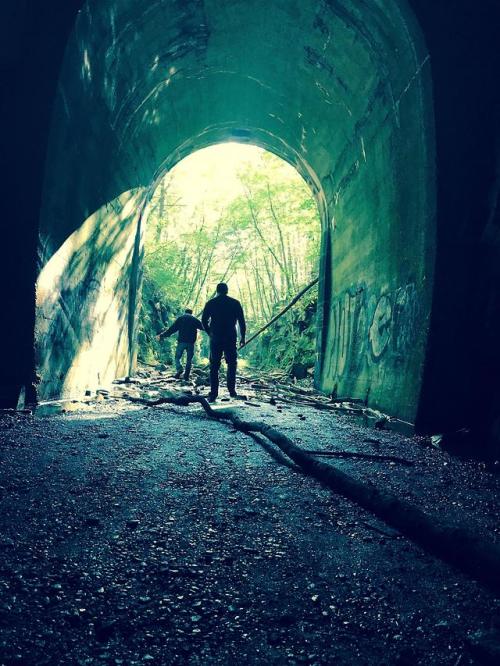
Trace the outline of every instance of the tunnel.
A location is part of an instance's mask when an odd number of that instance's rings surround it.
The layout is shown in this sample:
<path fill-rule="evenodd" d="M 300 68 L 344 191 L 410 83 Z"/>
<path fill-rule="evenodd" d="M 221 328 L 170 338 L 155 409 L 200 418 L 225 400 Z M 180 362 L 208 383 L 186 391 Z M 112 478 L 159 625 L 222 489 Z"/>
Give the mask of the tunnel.
<path fill-rule="evenodd" d="M 130 372 L 134 362 L 134 333 L 141 254 L 141 214 L 152 182 L 192 151 L 228 139 L 260 145 L 292 163 L 313 189 L 322 214 L 321 315 L 318 327 L 317 385 L 324 391 L 366 399 L 368 403 L 410 422 L 415 420 L 426 346 L 433 275 L 434 220 L 432 106 L 429 85 L 429 58 L 411 11 L 391 3 L 360 10 L 352 3 L 276 3 L 269 12 L 266 3 L 91 3 L 83 5 L 66 48 L 53 114 L 41 214 L 36 341 L 41 397 L 50 398 L 84 391 Z"/>
<path fill-rule="evenodd" d="M 312 665 L 500 664 L 500 383 L 500 2 L 491 0 L 6 0 L 0 3 L 2 229 L 0 237 L 0 662 L 7 664 Z M 190 341 L 162 340 L 187 304 L 170 298 L 174 279 L 153 290 L 148 258 L 150 238 L 171 250 L 179 230 L 178 255 L 163 253 L 185 268 L 189 231 L 154 208 L 174 167 L 204 148 L 235 143 L 258 147 L 289 163 L 309 189 L 308 212 L 319 212 L 314 234 L 306 245 L 308 219 L 295 226 L 294 207 L 287 199 L 291 256 L 300 239 L 310 262 L 290 289 L 275 292 L 250 321 L 255 329 L 288 303 L 294 318 L 266 330 L 270 363 L 264 367 L 232 338 L 229 352 L 238 357 L 237 383 L 216 384 L 218 365 L 201 322 Z M 236 246 L 241 272 L 273 245 L 253 244 L 251 257 L 240 250 L 254 230 L 235 218 L 244 205 L 224 208 L 222 266 Z M 302 333 L 303 377 L 278 363 L 276 337 L 287 352 Z M 192 368 L 168 365 L 186 343 L 198 351 Z M 194 300 L 200 309 L 217 281 L 212 274 Z M 289 300 L 312 278 L 306 301 Z M 271 205 L 269 182 L 257 171 L 266 201 Z M 157 343 L 149 356 L 140 356 L 143 339 Z M 237 316 L 240 344 L 246 329 Z M 276 181 L 276 192 L 293 192 Z"/>
<path fill-rule="evenodd" d="M 6 298 L 8 321 L 23 321 L 22 332 L 4 331 L 6 349 L 12 350 L 1 386 L 3 404 L 15 403 L 22 389 L 41 400 L 80 395 L 134 370 L 135 334 L 140 297 L 142 242 L 148 199 L 158 179 L 185 156 L 204 147 L 229 140 L 261 146 L 291 163 L 313 189 L 321 215 L 320 311 L 317 328 L 316 387 L 327 394 L 352 397 L 428 432 L 470 426 L 474 419 L 463 412 L 473 392 L 487 398 L 474 400 L 486 438 L 496 437 L 497 394 L 492 386 L 498 357 L 493 344 L 498 322 L 498 301 L 493 283 L 498 245 L 498 122 L 498 87 L 495 81 L 494 3 L 486 2 L 476 11 L 464 0 L 452 12 L 442 3 L 397 0 L 240 2 L 189 0 L 98 2 L 88 0 L 35 11 L 25 2 L 7 10 L 13 27 L 4 50 L 5 69 L 14 83 L 6 120 L 19 129 L 6 139 L 7 185 L 11 185 L 6 214 L 21 222 L 8 231 L 12 238 L 3 266 L 15 279 Z M 38 75 L 28 77 L 29 61 L 19 53 L 28 42 L 41 53 Z M 35 122 L 28 121 L 34 103 L 41 109 Z"/>

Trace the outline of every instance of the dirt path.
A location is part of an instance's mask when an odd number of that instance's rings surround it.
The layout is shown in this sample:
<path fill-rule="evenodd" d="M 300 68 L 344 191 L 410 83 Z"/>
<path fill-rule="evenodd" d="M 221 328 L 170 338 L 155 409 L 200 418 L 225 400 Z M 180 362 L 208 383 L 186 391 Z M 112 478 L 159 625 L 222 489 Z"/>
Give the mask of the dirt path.
<path fill-rule="evenodd" d="M 460 665 L 482 663 L 468 645 L 468 635 L 500 625 L 500 602 L 478 584 L 430 556 L 367 513 L 297 471 L 276 449 L 205 418 L 199 407 L 148 409 L 109 399 L 74 412 L 44 418 L 5 416 L 0 420 L 1 462 L 0 664 L 436 664 Z M 388 487 L 423 508 L 468 525 L 498 541 L 498 479 L 475 464 L 454 459 L 439 450 L 423 448 L 417 441 L 359 426 L 352 418 L 309 408 L 258 403 L 240 406 L 246 415 L 275 424 L 305 448 L 391 454 L 413 461 L 413 466 L 353 459 L 335 460 L 334 464 L 365 480 Z"/>

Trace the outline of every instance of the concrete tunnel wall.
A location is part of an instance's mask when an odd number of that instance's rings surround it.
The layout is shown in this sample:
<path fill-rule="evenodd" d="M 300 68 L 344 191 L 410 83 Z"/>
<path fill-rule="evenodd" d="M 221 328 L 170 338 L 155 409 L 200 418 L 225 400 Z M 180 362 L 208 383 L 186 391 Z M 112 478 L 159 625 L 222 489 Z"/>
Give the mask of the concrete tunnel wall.
<path fill-rule="evenodd" d="M 259 144 L 293 163 L 315 191 L 323 216 L 317 384 L 322 390 L 364 399 L 387 412 L 413 422 L 418 405 L 430 315 L 435 231 L 432 112 L 429 57 L 415 21 L 406 4 L 392 0 L 300 2 L 171 1 L 88 1 L 80 11 L 66 49 L 55 102 L 47 159 L 40 228 L 36 342 L 41 398 L 78 394 L 128 372 L 134 362 L 134 335 L 141 254 L 141 211 L 155 175 L 196 149 L 221 140 L 239 140 Z"/>

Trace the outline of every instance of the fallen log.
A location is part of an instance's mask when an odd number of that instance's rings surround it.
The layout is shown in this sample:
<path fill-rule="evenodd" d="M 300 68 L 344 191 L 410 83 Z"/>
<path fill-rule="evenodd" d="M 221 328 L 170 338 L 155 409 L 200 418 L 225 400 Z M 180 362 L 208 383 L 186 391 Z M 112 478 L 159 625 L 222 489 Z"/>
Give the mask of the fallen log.
<path fill-rule="evenodd" d="M 344 404 L 337 404 L 328 400 L 322 400 L 308 395 L 304 395 L 300 393 L 295 393 L 291 391 L 286 391 L 286 389 L 280 386 L 280 392 L 284 391 L 289 393 L 289 397 L 279 396 L 279 399 L 290 404 L 311 406 L 318 410 L 331 411 L 336 412 L 358 414 L 364 413 L 367 408 L 356 406 L 344 406 Z"/>
<path fill-rule="evenodd" d="M 365 413 L 363 409 L 355 407 L 350 408 L 332 404 L 327 402 L 317 401 L 314 399 L 303 396 L 294 395 L 289 397 L 279 394 L 274 394 L 273 398 L 287 404 L 298 406 L 305 406 L 312 407 L 318 410 L 331 411 L 344 414 L 360 414 Z"/>
<path fill-rule="evenodd" d="M 319 282 L 319 278 L 315 278 L 312 282 L 305 287 L 291 300 L 287 306 L 283 309 L 266 324 L 262 327 L 253 335 L 248 339 L 242 347 L 243 348 L 246 346 L 271 326 L 295 305 L 305 294 L 309 290 Z"/>
<path fill-rule="evenodd" d="M 480 581 L 496 592 L 500 592 L 500 547 L 493 543 L 485 540 L 468 529 L 449 524 L 437 516 L 431 516 L 415 506 L 391 493 L 358 480 L 333 466 L 317 460 L 311 455 L 293 443 L 288 437 L 271 426 L 259 421 L 247 421 L 241 418 L 232 410 L 214 410 L 205 398 L 200 396 L 183 395 L 164 397 L 151 401 L 134 398 L 130 400 L 152 406 L 167 404 L 186 406 L 192 403 L 199 403 L 210 418 L 228 421 L 238 430 L 248 434 L 258 432 L 271 441 L 303 470 L 337 493 L 353 501 L 363 508 L 369 511 L 422 547 L 428 552 L 453 565 L 465 573 Z"/>
<path fill-rule="evenodd" d="M 331 402 L 340 404 L 343 403 L 347 403 L 360 404 L 365 405 L 366 401 L 361 399 L 355 398 L 345 397 L 347 398 L 331 398 Z"/>
<path fill-rule="evenodd" d="M 273 384 L 273 387 L 277 387 L 278 389 L 282 389 L 298 395 L 305 396 L 310 396 L 315 393 L 313 389 L 307 389 L 277 382 Z"/>
<path fill-rule="evenodd" d="M 322 401 L 315 398 L 310 397 L 306 398 L 304 396 L 303 401 L 311 405 L 315 408 L 319 410 L 327 410 L 341 412 L 362 413 L 364 408 L 355 406 L 344 406 L 344 404 L 334 404 L 336 403 Z"/>

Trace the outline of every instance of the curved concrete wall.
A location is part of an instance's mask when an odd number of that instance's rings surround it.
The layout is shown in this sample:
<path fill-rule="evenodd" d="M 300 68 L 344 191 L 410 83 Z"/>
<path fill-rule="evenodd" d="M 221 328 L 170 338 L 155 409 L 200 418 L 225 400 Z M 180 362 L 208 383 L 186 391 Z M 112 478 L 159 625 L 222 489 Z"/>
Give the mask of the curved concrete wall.
<path fill-rule="evenodd" d="M 94 386 L 133 363 L 135 297 L 130 298 L 130 284 L 135 295 L 140 272 L 140 214 L 123 213 L 123 202 L 133 196 L 138 212 L 156 173 L 204 145 L 227 139 L 257 143 L 292 162 L 313 187 L 323 213 L 321 276 L 322 303 L 319 325 L 317 382 L 321 389 L 360 398 L 392 414 L 413 421 L 417 409 L 430 314 L 434 251 L 433 131 L 429 57 L 411 13 L 404 2 L 392 0 L 253 1 L 201 0 L 158 0 L 149 4 L 138 0 L 89 0 L 79 13 L 66 50 L 56 98 L 47 161 L 40 230 L 37 347 L 42 396 L 77 392 Z M 108 345 L 113 336 L 127 343 Z"/>
<path fill-rule="evenodd" d="M 95 212 L 79 227 L 45 263 L 37 280 L 37 368 L 41 381 L 41 394 L 48 398 L 75 394 L 109 384 L 113 379 L 130 373 L 135 359 L 134 335 L 137 306 L 136 295 L 140 263 L 141 225 L 139 220 L 143 202 L 141 189 L 124 193 Z"/>

